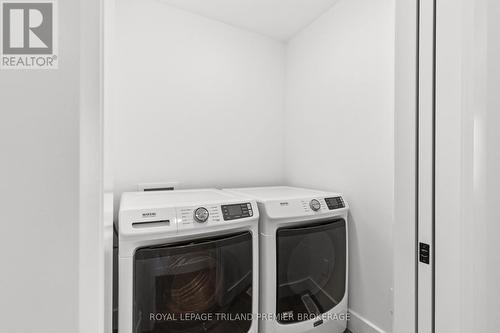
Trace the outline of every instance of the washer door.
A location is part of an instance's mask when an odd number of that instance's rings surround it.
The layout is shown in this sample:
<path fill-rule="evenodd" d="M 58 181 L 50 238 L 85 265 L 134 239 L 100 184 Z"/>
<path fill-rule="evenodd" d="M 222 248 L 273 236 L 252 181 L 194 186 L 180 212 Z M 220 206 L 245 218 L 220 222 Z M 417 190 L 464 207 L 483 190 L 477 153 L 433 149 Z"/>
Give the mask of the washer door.
<path fill-rule="evenodd" d="M 247 332 L 251 325 L 252 301 L 252 237 L 249 232 L 214 239 L 210 239 L 170 246 L 139 248 L 134 257 L 134 333 L 194 332 Z"/>
<path fill-rule="evenodd" d="M 329 311 L 342 301 L 346 290 L 346 221 L 342 219 L 294 228 L 282 228 L 277 231 L 277 315 L 279 323 L 294 323 L 309 320 Z"/>

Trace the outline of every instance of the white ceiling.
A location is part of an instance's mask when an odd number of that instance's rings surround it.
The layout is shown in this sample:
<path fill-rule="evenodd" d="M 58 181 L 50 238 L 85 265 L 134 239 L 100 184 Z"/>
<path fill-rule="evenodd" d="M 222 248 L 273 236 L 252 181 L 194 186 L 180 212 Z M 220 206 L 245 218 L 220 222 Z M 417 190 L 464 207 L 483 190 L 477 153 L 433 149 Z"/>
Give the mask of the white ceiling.
<path fill-rule="evenodd" d="M 287 40 L 308 25 L 323 13 L 333 6 L 339 0 L 162 0 L 163 2 L 185 10 L 233 25 L 242 28 L 257 32 L 281 40 Z"/>

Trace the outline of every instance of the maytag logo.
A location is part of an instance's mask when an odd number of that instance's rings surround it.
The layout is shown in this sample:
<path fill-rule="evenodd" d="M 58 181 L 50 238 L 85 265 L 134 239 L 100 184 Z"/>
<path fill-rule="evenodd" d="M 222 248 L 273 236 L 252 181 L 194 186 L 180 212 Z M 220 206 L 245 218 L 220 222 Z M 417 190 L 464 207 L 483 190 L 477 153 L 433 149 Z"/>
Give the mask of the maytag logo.
<path fill-rule="evenodd" d="M 280 206 L 285 207 L 289 206 L 289 203 L 287 202 L 282 202 L 281 201 Z"/>
<path fill-rule="evenodd" d="M 58 32 L 56 2 L 54 0 L 34 1 L 24 1 L 0 0 L 2 38 L 1 45 L 1 54 L 0 69 L 57 69 L 58 65 Z"/>
<path fill-rule="evenodd" d="M 142 213 L 142 217 L 145 218 L 157 217 L 155 216 L 157 215 L 156 212 L 148 212 L 146 213 Z"/>

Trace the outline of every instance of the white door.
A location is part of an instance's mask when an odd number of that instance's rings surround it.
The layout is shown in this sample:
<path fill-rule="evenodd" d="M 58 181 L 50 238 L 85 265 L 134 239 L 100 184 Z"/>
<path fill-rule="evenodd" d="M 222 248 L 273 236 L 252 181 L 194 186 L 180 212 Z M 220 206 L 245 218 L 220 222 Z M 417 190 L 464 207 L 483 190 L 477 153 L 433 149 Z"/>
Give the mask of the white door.
<path fill-rule="evenodd" d="M 500 325 L 500 243 L 499 239 L 500 231 L 500 22 L 500 0 L 437 0 L 437 50 L 436 157 L 436 284 L 436 318 L 435 329 L 436 333 L 498 332 Z"/>

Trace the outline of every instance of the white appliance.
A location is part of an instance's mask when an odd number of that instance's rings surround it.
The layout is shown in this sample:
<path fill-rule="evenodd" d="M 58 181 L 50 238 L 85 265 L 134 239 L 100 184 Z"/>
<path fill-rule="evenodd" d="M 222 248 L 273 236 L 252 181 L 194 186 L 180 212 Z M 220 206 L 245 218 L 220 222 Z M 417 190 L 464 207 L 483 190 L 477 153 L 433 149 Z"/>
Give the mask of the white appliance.
<path fill-rule="evenodd" d="M 121 199 L 119 219 L 119 333 L 198 332 L 257 332 L 257 319 L 252 314 L 258 312 L 258 210 L 256 202 L 223 191 L 207 189 L 200 190 L 124 193 Z"/>
<path fill-rule="evenodd" d="M 260 294 L 260 312 L 263 318 L 259 323 L 259 333 L 303 333 L 307 332 L 324 333 L 340 333 L 346 331 L 347 321 L 348 253 L 348 206 L 340 194 L 288 187 L 263 187 L 257 188 L 227 189 L 227 192 L 251 197 L 257 201 L 261 215 L 259 228 L 260 234 L 260 263 L 261 267 Z"/>

